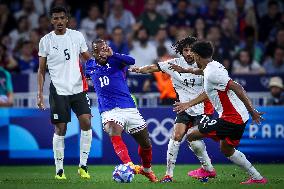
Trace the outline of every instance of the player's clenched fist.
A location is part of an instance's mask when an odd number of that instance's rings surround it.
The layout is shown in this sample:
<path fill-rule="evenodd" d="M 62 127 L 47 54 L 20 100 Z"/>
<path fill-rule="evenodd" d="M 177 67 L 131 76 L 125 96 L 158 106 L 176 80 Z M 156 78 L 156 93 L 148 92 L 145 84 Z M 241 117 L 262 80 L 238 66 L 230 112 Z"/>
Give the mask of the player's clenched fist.
<path fill-rule="evenodd" d="M 40 109 L 44 110 L 45 108 L 43 97 L 42 93 L 41 95 L 40 93 L 37 97 L 37 104 L 39 108 Z"/>
<path fill-rule="evenodd" d="M 251 111 L 250 113 L 254 124 L 255 123 L 259 125 L 261 124 L 261 120 L 262 121 L 265 119 L 261 116 L 266 113 L 262 112 L 258 112 L 257 110 L 253 109 L 252 113 Z"/>
<path fill-rule="evenodd" d="M 132 67 L 128 69 L 130 70 L 129 71 L 131 72 L 140 73 L 140 68 L 138 67 Z"/>
<path fill-rule="evenodd" d="M 174 110 L 175 112 L 179 113 L 183 112 L 192 106 L 190 104 L 189 102 L 183 103 L 179 102 L 175 102 L 174 107 L 175 105 Z"/>

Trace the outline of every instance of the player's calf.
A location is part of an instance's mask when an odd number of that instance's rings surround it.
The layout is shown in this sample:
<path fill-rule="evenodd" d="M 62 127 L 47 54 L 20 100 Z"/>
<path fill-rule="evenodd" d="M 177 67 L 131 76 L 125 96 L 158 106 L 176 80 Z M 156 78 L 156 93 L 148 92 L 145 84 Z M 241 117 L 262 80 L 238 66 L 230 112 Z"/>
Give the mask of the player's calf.
<path fill-rule="evenodd" d="M 185 134 L 179 133 L 175 133 L 173 137 L 173 140 L 176 141 L 180 142 L 182 139 L 184 135 Z"/>
<path fill-rule="evenodd" d="M 151 168 L 152 156 L 152 147 L 148 148 L 143 148 L 139 145 L 138 149 L 138 153 L 141 158 L 142 166 L 145 168 Z"/>
<path fill-rule="evenodd" d="M 116 153 L 120 159 L 124 164 L 126 164 L 130 162 L 132 162 L 129 155 L 128 150 L 124 142 L 121 137 L 122 136 L 111 136 L 111 141 L 113 145 L 113 147 Z"/>

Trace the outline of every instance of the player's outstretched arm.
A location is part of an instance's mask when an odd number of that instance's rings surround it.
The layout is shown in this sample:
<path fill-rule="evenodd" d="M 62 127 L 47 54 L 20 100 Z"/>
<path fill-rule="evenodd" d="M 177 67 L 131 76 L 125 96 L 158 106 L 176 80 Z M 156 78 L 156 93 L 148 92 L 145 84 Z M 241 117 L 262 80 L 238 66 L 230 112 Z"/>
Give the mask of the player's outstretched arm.
<path fill-rule="evenodd" d="M 153 65 L 149 65 L 141 67 L 133 67 L 129 68 L 129 71 L 132 72 L 145 74 L 149 73 L 158 72 L 160 71 L 157 65 L 158 64 L 151 64 Z"/>
<path fill-rule="evenodd" d="M 112 56 L 114 58 L 119 59 L 122 63 L 123 64 L 127 66 L 128 65 L 134 65 L 135 63 L 135 59 L 130 56 L 122 54 L 117 53 L 113 53 Z"/>
<path fill-rule="evenodd" d="M 48 58 L 44 57 L 39 57 L 39 65 L 37 77 L 38 89 L 37 100 L 37 104 L 40 109 L 45 109 L 45 107 L 43 97 L 43 88 L 45 79 L 46 67 L 46 59 Z"/>
<path fill-rule="evenodd" d="M 248 111 L 252 117 L 253 122 L 257 123 L 255 124 L 260 124 L 263 119 L 262 116 L 264 114 L 263 112 L 259 112 L 256 110 L 254 108 L 251 102 L 242 86 L 236 82 L 235 82 L 232 80 L 230 80 L 228 84 L 228 88 L 233 91 L 235 92 L 235 93 L 238 97 L 244 104 Z"/>
<path fill-rule="evenodd" d="M 195 69 L 191 68 L 184 68 L 175 64 L 171 63 L 169 63 L 170 65 L 169 69 L 171 69 L 180 73 L 191 73 L 197 75 L 203 75 L 203 70 L 202 70 L 198 68 Z"/>
<path fill-rule="evenodd" d="M 174 109 L 175 112 L 180 113 L 193 106 L 198 104 L 202 102 L 208 98 L 207 94 L 204 92 L 202 93 L 194 99 L 188 102 L 183 103 L 179 102 L 177 102 L 173 105 L 175 106 Z"/>

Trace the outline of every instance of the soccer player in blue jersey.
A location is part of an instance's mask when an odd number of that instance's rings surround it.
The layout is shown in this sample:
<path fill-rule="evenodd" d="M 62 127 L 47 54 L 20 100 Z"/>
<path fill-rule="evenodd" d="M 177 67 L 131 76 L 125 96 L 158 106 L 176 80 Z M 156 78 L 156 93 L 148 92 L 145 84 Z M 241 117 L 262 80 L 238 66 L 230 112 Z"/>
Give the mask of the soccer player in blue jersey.
<path fill-rule="evenodd" d="M 158 180 L 151 168 L 152 156 L 152 149 L 147 127 L 146 123 L 136 107 L 134 102 L 130 94 L 123 72 L 124 67 L 128 65 L 134 65 L 135 61 L 132 57 L 122 54 L 114 53 L 104 40 L 98 39 L 92 43 L 93 53 L 95 60 L 92 59 L 86 62 L 86 75 L 91 78 L 98 98 L 99 113 L 101 114 L 104 131 L 108 133 L 109 135 L 115 151 L 118 156 L 124 164 L 129 164 L 133 169 L 135 173 L 144 175 L 152 182 L 157 182 Z M 134 165 L 129 156 L 127 148 L 121 137 L 123 130 L 131 135 L 139 145 L 138 152 L 141 158 L 142 166 Z"/>

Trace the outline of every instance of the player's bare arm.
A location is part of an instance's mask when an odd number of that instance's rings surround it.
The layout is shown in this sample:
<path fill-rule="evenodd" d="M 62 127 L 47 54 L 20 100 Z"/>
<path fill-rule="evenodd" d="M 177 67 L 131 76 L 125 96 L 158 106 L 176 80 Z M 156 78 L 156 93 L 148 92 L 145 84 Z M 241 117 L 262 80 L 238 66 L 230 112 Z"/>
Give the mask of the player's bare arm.
<path fill-rule="evenodd" d="M 175 106 L 174 109 L 175 112 L 180 113 L 191 107 L 200 103 L 207 99 L 208 99 L 208 97 L 206 93 L 204 92 L 202 93 L 194 99 L 188 102 L 183 103 L 179 102 L 177 102 L 173 105 Z"/>
<path fill-rule="evenodd" d="M 180 73 L 191 73 L 197 75 L 203 75 L 203 70 L 202 70 L 198 68 L 195 69 L 191 68 L 184 68 L 175 64 L 171 63 L 169 63 L 170 65 L 169 69 L 171 69 Z"/>
<path fill-rule="evenodd" d="M 45 107 L 43 97 L 43 88 L 45 79 L 46 67 L 47 63 L 46 65 L 46 57 L 39 57 L 39 65 L 37 77 L 38 85 L 37 103 L 37 104 L 40 109 L 45 109 Z"/>
<path fill-rule="evenodd" d="M 255 122 L 256 124 L 260 124 L 263 119 L 262 115 L 264 114 L 263 112 L 259 112 L 256 110 L 254 108 L 245 91 L 241 85 L 234 81 L 230 80 L 228 84 L 228 88 L 231 90 L 235 92 L 235 93 L 240 99 L 244 104 L 251 116 L 254 123 Z"/>
<path fill-rule="evenodd" d="M 159 72 L 160 71 L 157 65 L 158 64 L 152 64 L 150 65 L 149 65 L 141 67 L 133 67 L 129 68 L 129 71 L 132 72 L 144 74 L 156 72 Z"/>
<path fill-rule="evenodd" d="M 89 52 L 87 51 L 82 53 L 81 54 L 82 58 L 86 61 L 92 58 L 91 57 L 91 56 Z"/>

